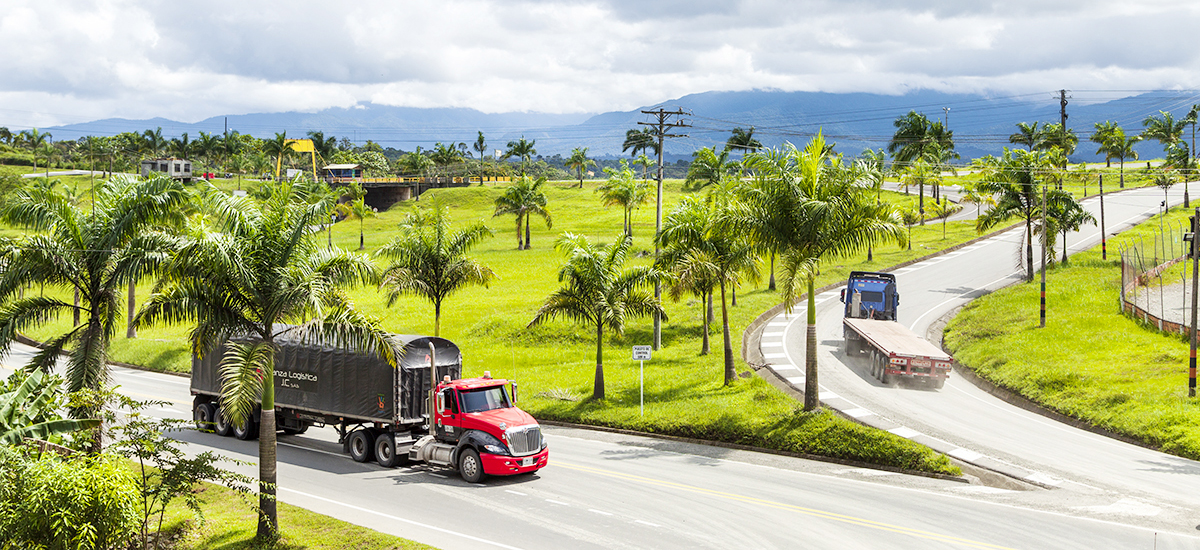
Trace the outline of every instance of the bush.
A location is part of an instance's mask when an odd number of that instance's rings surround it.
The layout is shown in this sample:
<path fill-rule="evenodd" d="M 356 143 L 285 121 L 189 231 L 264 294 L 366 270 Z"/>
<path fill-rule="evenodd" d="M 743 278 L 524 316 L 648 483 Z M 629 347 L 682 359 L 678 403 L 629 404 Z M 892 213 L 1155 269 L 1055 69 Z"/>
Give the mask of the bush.
<path fill-rule="evenodd" d="M 117 458 L 109 456 L 63 458 L 51 453 L 36 457 L 27 449 L 5 446 L 0 448 L 0 548 L 99 549 L 124 547 L 137 531 L 139 498 L 135 482 L 130 472 Z"/>
<path fill-rule="evenodd" d="M 11 152 L 2 152 L 0 155 L 0 165 L 34 166 L 34 161 L 33 156 L 25 153 Z"/>

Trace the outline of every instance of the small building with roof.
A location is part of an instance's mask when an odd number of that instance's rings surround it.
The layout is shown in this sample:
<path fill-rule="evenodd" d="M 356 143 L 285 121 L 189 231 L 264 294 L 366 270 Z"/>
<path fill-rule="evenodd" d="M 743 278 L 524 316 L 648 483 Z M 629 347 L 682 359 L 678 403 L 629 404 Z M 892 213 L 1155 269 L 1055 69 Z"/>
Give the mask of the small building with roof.
<path fill-rule="evenodd" d="M 170 157 L 169 158 L 146 159 L 141 161 L 140 166 L 140 173 L 142 177 L 147 177 L 153 172 L 163 173 L 173 178 L 182 180 L 189 183 L 193 176 L 192 171 L 192 164 L 189 160 Z"/>

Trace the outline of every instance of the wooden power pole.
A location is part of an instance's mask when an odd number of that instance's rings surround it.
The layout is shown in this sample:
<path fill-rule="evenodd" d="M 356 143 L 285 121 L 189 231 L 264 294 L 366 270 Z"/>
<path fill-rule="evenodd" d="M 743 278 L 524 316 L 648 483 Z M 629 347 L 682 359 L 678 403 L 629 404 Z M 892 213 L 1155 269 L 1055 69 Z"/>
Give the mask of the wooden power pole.
<path fill-rule="evenodd" d="M 645 125 L 653 128 L 657 139 L 657 177 L 655 243 L 655 255 L 656 261 L 660 254 L 660 248 L 658 238 L 661 232 L 662 214 L 663 160 L 664 138 L 688 137 L 686 135 L 666 133 L 671 129 L 691 126 L 684 121 L 680 120 L 671 121 L 672 117 L 680 117 L 686 114 L 681 108 L 674 111 L 667 111 L 661 108 L 651 111 L 640 111 L 644 114 L 651 115 L 658 119 L 654 122 L 638 122 L 639 125 Z M 661 349 L 661 316 L 656 312 L 653 322 L 653 350 Z M 655 299 L 661 302 L 662 290 L 661 282 L 655 281 Z"/>

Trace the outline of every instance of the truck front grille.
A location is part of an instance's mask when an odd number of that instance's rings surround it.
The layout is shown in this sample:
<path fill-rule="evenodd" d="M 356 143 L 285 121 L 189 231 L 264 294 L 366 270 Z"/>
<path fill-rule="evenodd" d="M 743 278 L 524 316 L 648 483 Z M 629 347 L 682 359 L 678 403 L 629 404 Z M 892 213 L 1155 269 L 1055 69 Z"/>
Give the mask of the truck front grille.
<path fill-rule="evenodd" d="M 514 455 L 519 456 L 533 454 L 539 452 L 542 447 L 542 434 L 538 425 L 523 426 L 511 428 L 506 433 L 508 441 Z"/>

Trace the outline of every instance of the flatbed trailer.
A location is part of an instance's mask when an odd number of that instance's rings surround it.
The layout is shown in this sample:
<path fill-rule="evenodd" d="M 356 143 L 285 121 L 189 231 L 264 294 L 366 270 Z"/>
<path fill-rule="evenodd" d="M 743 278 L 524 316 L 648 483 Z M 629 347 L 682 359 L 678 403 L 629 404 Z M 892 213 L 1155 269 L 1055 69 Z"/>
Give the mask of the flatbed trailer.
<path fill-rule="evenodd" d="M 885 384 L 890 384 L 898 380 L 911 380 L 920 381 L 940 389 L 950 374 L 953 358 L 897 321 L 846 317 L 843 321 L 847 354 L 867 353 L 871 364 L 871 375 Z"/>

